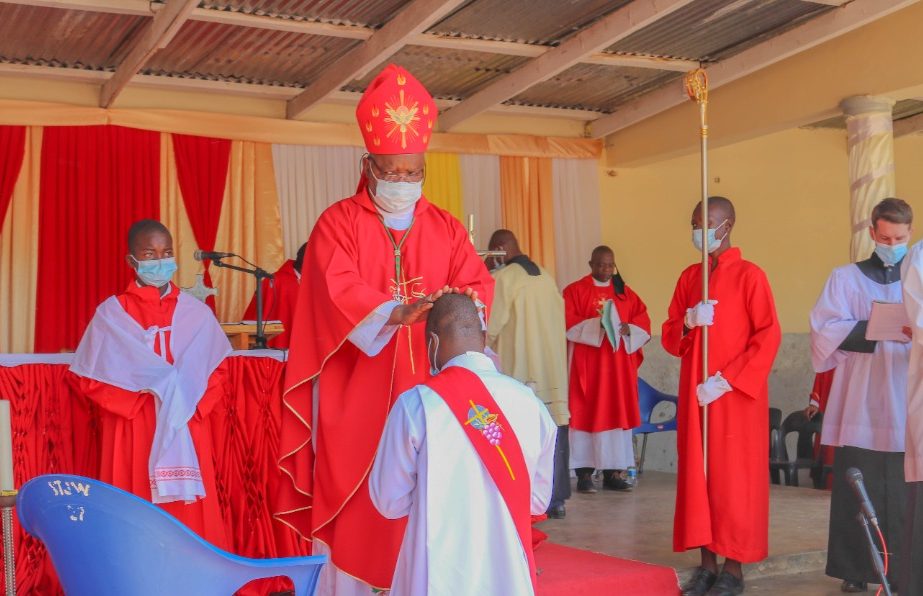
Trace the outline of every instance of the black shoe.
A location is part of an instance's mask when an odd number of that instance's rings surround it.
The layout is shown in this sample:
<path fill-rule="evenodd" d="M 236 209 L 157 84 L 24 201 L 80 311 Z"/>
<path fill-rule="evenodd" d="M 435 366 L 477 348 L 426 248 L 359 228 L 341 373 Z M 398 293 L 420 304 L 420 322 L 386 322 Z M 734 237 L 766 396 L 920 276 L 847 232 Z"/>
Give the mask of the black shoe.
<path fill-rule="evenodd" d="M 612 475 L 605 478 L 603 482 L 603 488 L 607 490 L 624 491 L 631 491 L 634 487 L 618 475 Z"/>
<path fill-rule="evenodd" d="M 844 580 L 841 585 L 841 591 L 848 593 L 857 593 L 866 592 L 868 589 L 868 583 L 860 581 Z"/>
<path fill-rule="evenodd" d="M 562 503 L 561 505 L 553 506 L 548 509 L 546 513 L 549 519 L 564 519 L 566 514 L 565 506 Z"/>
<path fill-rule="evenodd" d="M 707 596 L 735 596 L 744 592 L 744 583 L 742 578 L 738 578 L 727 572 L 722 571 L 715 582 L 711 589 L 707 592 Z"/>
<path fill-rule="evenodd" d="M 718 575 L 702 567 L 698 567 L 691 579 L 681 586 L 682 596 L 704 596 L 715 583 Z"/>
<path fill-rule="evenodd" d="M 597 492 L 597 490 L 595 486 L 591 475 L 578 478 L 576 490 L 580 493 L 593 494 Z"/>

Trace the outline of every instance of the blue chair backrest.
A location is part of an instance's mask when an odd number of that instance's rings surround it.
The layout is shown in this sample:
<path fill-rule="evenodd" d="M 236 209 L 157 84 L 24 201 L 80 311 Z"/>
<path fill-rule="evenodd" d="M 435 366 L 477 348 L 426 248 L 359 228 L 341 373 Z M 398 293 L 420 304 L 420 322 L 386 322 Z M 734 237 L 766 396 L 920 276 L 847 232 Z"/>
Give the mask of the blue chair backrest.
<path fill-rule="evenodd" d="M 677 407 L 678 400 L 676 396 L 672 396 L 661 392 L 655 389 L 639 376 L 638 383 L 639 407 L 640 411 L 641 425 L 633 430 L 633 434 L 642 434 L 669 431 L 675 431 L 677 427 L 677 422 L 675 413 L 671 419 L 664 421 L 655 423 L 651 423 L 651 417 L 656 406 L 663 402 L 669 402 Z"/>
<path fill-rule="evenodd" d="M 250 580 L 284 575 L 294 580 L 297 596 L 313 594 L 325 556 L 283 558 L 266 560 L 241 557 L 212 546 L 159 507 L 108 484 L 80 476 L 55 474 L 36 477 L 22 486 L 17 499 L 17 511 L 23 529 L 43 542 L 49 553 L 64 591 L 70 595 L 111 594 L 130 594 L 134 596 L 187 594 L 229 596 Z"/>

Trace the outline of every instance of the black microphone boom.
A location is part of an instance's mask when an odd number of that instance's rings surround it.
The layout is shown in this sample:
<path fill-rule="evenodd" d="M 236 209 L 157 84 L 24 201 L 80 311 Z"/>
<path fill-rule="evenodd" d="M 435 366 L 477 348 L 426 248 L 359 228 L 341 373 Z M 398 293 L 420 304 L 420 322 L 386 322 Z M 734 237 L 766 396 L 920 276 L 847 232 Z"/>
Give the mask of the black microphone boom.
<path fill-rule="evenodd" d="M 846 472 L 846 480 L 852 488 L 855 493 L 862 512 L 872 525 L 877 528 L 878 524 L 877 515 L 865 489 L 864 485 L 862 472 L 858 469 L 854 467 L 849 467 Z"/>
<path fill-rule="evenodd" d="M 195 260 L 199 261 L 208 260 L 218 260 L 224 258 L 238 256 L 232 253 L 196 250 L 193 255 Z"/>

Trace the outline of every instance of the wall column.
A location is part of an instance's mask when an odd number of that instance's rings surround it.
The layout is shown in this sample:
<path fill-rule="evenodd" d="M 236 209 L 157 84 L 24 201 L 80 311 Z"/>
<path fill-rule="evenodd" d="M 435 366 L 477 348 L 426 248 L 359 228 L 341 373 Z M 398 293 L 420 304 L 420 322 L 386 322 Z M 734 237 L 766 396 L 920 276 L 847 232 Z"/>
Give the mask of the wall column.
<path fill-rule="evenodd" d="M 874 244 L 869 235 L 868 230 L 872 210 L 882 199 L 895 196 L 895 176 L 893 142 L 892 116 L 893 100 L 883 96 L 852 96 L 841 101 L 840 106 L 846 116 L 848 160 L 848 171 L 850 183 L 850 216 L 851 228 L 850 259 L 854 262 L 868 258 L 874 250 Z"/>

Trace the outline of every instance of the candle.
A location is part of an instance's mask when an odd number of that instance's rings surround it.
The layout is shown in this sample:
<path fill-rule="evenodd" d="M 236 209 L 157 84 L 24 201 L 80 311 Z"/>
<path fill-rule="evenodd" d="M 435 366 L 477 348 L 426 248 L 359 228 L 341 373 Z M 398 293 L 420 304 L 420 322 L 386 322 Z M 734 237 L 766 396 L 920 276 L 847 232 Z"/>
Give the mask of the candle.
<path fill-rule="evenodd" d="M 474 213 L 468 215 L 468 227 L 469 239 L 473 245 L 475 243 L 474 234 Z"/>
<path fill-rule="evenodd" d="M 11 425 L 11 417 L 10 402 L 7 400 L 0 400 L 0 491 L 14 491 Z"/>

